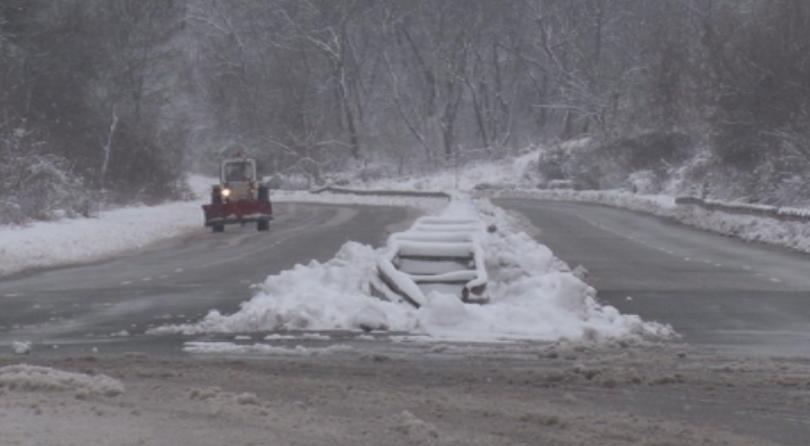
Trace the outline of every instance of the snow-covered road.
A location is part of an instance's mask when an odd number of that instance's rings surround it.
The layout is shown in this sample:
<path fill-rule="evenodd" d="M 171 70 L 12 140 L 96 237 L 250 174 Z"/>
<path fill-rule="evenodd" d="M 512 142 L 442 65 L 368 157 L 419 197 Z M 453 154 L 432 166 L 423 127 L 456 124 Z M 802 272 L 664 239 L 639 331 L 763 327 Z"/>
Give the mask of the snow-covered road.
<path fill-rule="evenodd" d="M 151 326 L 196 320 L 212 308 L 229 313 L 254 294 L 250 286 L 263 281 L 269 275 L 312 260 L 328 261 L 345 241 L 351 240 L 379 245 L 390 232 L 416 217 L 415 212 L 399 207 L 330 206 L 315 204 L 276 203 L 276 218 L 269 233 L 258 233 L 253 226 L 232 226 L 222 235 L 201 230 L 186 236 L 169 240 L 143 251 L 92 264 L 66 267 L 0 280 L 0 339 L 4 343 L 18 339 L 39 342 L 61 343 L 89 336 L 106 338 L 110 335 L 142 333 Z"/>
<path fill-rule="evenodd" d="M 202 230 L 141 252 L 94 264 L 61 268 L 0 280 L 0 343 L 23 340 L 38 344 L 93 337 L 99 341 L 142 342 L 131 337 L 154 327 L 199 321 L 211 309 L 230 314 L 257 292 L 249 287 L 296 264 L 329 260 L 347 240 L 379 246 L 391 231 L 407 227 L 417 214 L 402 207 L 278 203 L 278 218 L 269 234 L 259 234 L 252 227 L 234 228 L 218 238 Z M 810 282 L 807 256 L 775 248 L 751 244 L 697 230 L 633 212 L 585 204 L 503 198 L 496 203 L 526 216 L 529 222 L 543 231 L 539 239 L 573 267 L 584 265 L 592 274 L 585 280 L 597 289 L 599 299 L 626 314 L 638 314 L 646 321 L 669 323 L 689 342 L 758 350 L 809 353 L 810 342 Z"/>

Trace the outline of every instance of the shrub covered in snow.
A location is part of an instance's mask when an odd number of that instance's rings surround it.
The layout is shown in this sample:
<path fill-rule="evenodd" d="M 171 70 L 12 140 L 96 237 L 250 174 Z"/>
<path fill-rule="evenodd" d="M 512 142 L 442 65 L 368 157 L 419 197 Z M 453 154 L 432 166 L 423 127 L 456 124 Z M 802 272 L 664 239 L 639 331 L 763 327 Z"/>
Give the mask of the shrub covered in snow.
<path fill-rule="evenodd" d="M 577 144 L 562 144 L 549 146 L 540 157 L 547 165 L 545 169 L 558 178 L 573 180 L 589 189 L 603 189 L 624 188 L 641 191 L 645 193 L 658 193 L 673 167 L 680 164 L 690 156 L 691 142 L 687 136 L 673 132 L 646 132 L 637 135 L 605 141 L 590 139 L 579 140 Z"/>
<path fill-rule="evenodd" d="M 42 145 L 34 134 L 23 129 L 16 129 L 8 131 L 0 131 L 0 224 L 21 223 L 31 220 L 48 220 L 67 216 L 88 215 L 93 211 L 95 200 L 79 176 L 72 172 L 71 165 L 67 159 L 56 155 L 45 153 L 39 149 Z"/>

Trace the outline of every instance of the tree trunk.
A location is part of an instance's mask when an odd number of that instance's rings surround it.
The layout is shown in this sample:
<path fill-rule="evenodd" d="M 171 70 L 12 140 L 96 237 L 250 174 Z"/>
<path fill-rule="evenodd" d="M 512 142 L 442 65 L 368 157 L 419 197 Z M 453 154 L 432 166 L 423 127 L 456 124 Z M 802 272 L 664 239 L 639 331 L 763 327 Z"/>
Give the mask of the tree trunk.
<path fill-rule="evenodd" d="M 103 149 L 104 155 L 99 178 L 100 187 L 104 185 L 111 158 L 111 154 L 114 135 L 116 131 L 119 120 L 116 109 L 116 105 L 113 105 L 112 114 L 112 121 L 109 130 L 107 141 Z"/>

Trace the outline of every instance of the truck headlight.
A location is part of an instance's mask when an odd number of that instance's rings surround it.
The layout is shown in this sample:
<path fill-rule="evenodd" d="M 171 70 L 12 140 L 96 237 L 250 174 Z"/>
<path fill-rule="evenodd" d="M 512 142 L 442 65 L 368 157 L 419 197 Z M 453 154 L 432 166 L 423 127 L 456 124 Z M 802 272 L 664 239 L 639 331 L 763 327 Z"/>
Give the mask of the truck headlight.
<path fill-rule="evenodd" d="M 223 188 L 221 193 L 223 197 L 227 198 L 228 197 L 230 196 L 231 192 L 231 190 L 227 188 Z"/>

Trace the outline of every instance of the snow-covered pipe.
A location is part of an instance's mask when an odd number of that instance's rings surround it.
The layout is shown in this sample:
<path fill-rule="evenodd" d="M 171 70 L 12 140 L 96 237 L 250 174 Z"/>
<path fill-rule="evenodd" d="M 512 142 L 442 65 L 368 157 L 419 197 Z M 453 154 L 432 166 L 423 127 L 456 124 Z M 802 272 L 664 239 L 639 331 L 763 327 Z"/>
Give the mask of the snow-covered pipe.
<path fill-rule="evenodd" d="M 389 238 L 387 251 L 378 257 L 377 266 L 379 279 L 397 295 L 418 307 L 426 302 L 425 295 L 419 287 L 418 283 L 464 283 L 460 297 L 466 302 L 487 302 L 486 286 L 488 278 L 485 266 L 485 253 L 480 243 L 479 236 L 484 232 L 484 225 L 473 215 L 472 209 L 453 201 L 448 208 L 463 212 L 466 216 L 425 217 L 418 219 L 409 231 L 393 234 Z M 472 270 L 464 269 L 436 274 L 409 274 L 397 269 L 395 262 L 398 257 L 436 260 L 471 259 L 476 267 Z"/>

